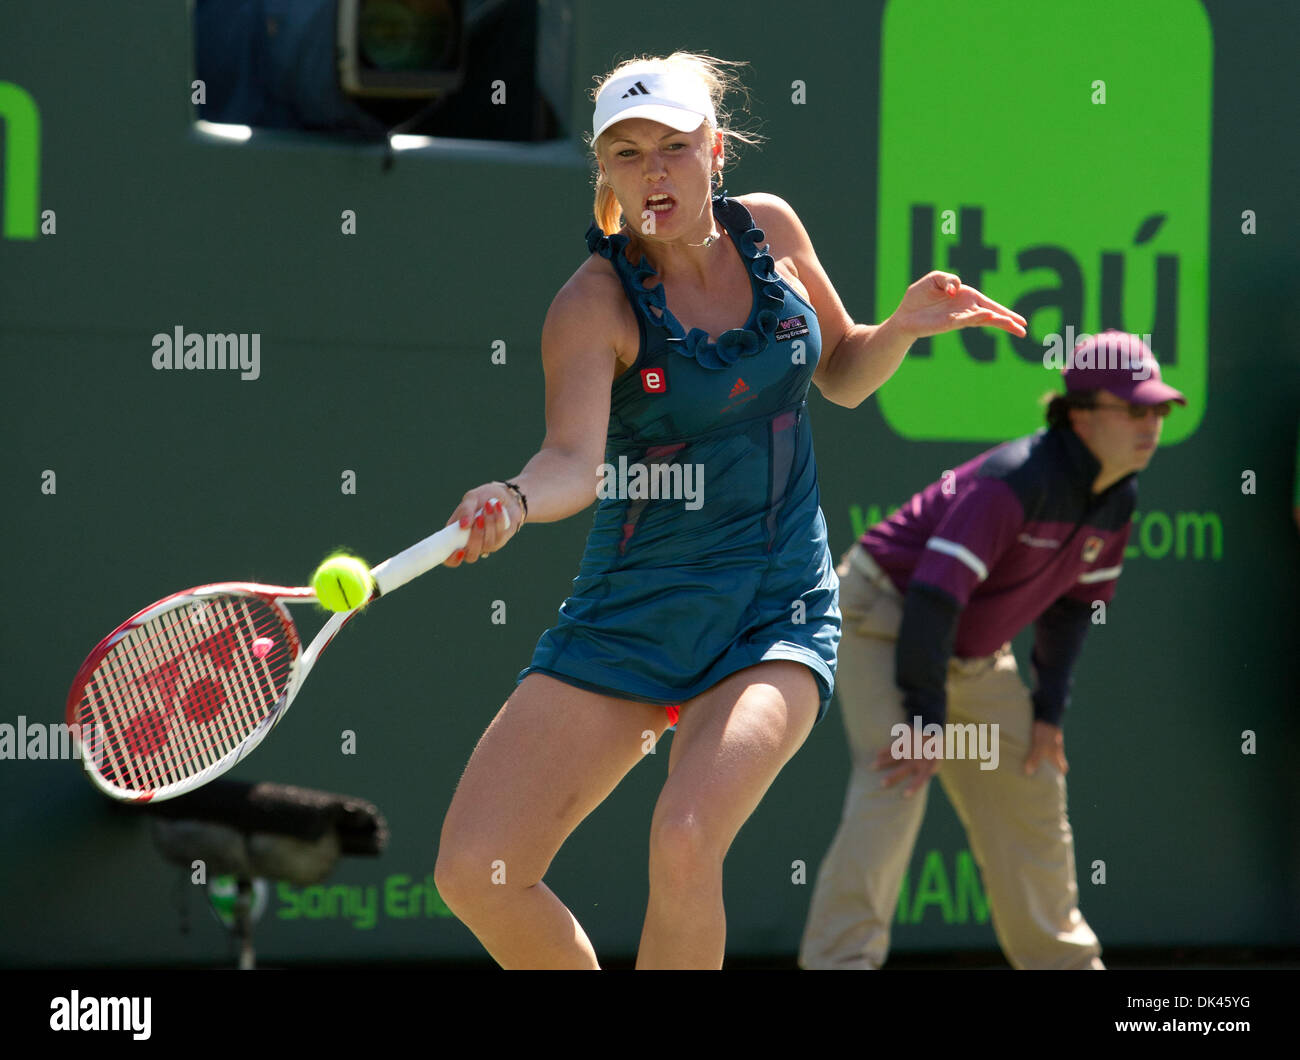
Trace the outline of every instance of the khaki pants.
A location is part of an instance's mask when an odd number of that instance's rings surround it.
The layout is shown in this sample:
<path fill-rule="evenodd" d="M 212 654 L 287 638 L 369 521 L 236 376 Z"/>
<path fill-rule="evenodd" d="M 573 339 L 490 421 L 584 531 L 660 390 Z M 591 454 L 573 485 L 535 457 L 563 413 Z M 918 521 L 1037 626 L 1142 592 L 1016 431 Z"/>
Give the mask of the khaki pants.
<path fill-rule="evenodd" d="M 965 760 L 943 760 L 937 775 L 966 832 L 988 896 L 994 929 L 1004 954 L 1015 968 L 1102 968 L 1099 942 L 1079 911 L 1072 832 L 1067 818 L 1065 781 L 1055 766 L 1041 759 L 1035 776 L 1025 777 L 1022 766 L 1030 744 L 1033 716 L 1030 694 L 1020 678 L 1009 643 L 989 658 L 950 661 L 947 682 L 948 723 L 998 725 L 998 767 L 984 770 L 972 751 Z M 902 695 L 895 683 L 895 647 L 903 600 L 865 550 L 855 545 L 840 566 L 843 638 L 839 651 L 837 689 L 852 756 L 852 771 L 840 826 L 818 874 L 798 961 L 803 968 L 871 969 L 881 967 L 887 955 L 899 891 L 923 817 L 928 787 L 905 800 L 903 783 L 882 790 L 883 773 L 871 768 L 877 752 L 893 743 L 891 728 L 904 719 Z"/>

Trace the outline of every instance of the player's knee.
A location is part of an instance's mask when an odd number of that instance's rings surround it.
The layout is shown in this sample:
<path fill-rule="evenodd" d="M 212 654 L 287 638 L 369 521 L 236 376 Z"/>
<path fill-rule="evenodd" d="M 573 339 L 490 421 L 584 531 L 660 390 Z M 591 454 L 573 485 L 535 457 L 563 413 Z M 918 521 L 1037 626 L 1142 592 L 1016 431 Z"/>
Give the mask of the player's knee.
<path fill-rule="evenodd" d="M 652 882 L 661 887 L 692 887 L 701 886 L 721 877 L 721 865 L 725 851 L 718 849 L 719 845 L 696 815 L 689 812 L 668 812 L 660 815 L 652 825 L 650 837 L 650 873 Z"/>
<path fill-rule="evenodd" d="M 434 883 L 440 897 L 457 916 L 461 916 L 466 902 L 466 894 L 471 888 L 472 866 L 455 854 L 444 844 L 439 850 L 434 869 Z"/>
<path fill-rule="evenodd" d="M 464 844 L 444 842 L 439 850 L 434 870 L 434 882 L 439 895 L 449 908 L 462 920 L 475 909 L 499 900 L 512 883 L 509 859 L 500 851 L 492 851 L 476 843 Z"/>

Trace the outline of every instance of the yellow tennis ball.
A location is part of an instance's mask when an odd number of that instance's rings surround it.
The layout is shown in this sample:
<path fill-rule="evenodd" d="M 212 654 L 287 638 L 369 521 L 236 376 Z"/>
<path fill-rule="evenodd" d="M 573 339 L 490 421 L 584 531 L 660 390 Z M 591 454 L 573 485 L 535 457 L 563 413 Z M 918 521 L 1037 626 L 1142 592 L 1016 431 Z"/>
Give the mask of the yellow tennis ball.
<path fill-rule="evenodd" d="M 326 559 L 317 569 L 312 580 L 312 586 L 321 605 L 329 610 L 337 612 L 349 611 L 363 605 L 370 599 L 374 586 L 367 564 L 357 556 L 337 555 Z"/>

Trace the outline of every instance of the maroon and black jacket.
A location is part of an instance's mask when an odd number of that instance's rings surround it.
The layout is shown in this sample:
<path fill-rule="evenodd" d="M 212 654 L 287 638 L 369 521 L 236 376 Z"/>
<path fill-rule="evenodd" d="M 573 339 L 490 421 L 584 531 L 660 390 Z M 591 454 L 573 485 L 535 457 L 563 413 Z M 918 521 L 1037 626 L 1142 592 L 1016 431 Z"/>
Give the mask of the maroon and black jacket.
<path fill-rule="evenodd" d="M 1072 670 L 1093 615 L 1093 602 L 1111 600 L 1121 568 L 1137 494 L 1136 474 L 1130 474 L 1095 496 L 1091 489 L 1101 464 L 1068 425 L 1042 430 L 987 451 L 924 489 L 888 518 L 869 529 L 859 540 L 904 596 L 904 613 L 897 646 L 896 681 L 903 691 L 906 715 L 942 725 L 946 714 L 945 681 L 949 657 L 972 658 L 990 655 L 1032 622 L 1037 622 L 1033 660 L 1038 684 L 1033 696 L 1035 718 L 1058 726 L 1068 703 Z"/>

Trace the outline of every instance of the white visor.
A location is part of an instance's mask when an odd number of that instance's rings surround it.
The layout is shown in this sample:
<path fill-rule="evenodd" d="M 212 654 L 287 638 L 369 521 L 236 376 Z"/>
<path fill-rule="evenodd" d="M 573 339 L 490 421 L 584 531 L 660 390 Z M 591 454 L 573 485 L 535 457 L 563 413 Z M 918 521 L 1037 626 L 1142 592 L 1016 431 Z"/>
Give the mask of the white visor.
<path fill-rule="evenodd" d="M 706 120 L 716 128 L 716 116 L 707 88 L 698 78 L 677 71 L 631 73 L 608 83 L 596 98 L 593 122 L 593 141 L 616 122 L 631 118 L 643 118 L 662 123 L 682 132 L 692 132 Z"/>

